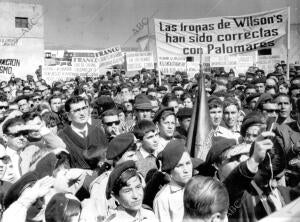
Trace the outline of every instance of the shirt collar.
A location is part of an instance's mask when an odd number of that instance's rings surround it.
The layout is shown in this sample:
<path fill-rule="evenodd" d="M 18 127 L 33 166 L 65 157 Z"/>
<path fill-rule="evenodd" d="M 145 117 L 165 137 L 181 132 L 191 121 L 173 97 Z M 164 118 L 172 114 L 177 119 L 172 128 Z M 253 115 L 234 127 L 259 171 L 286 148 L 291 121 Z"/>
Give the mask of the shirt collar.
<path fill-rule="evenodd" d="M 82 135 L 81 132 L 85 131 L 86 133 L 87 136 L 88 127 L 87 124 L 85 125 L 83 129 L 80 129 L 76 128 L 71 122 L 71 127 L 73 131 L 80 135 Z"/>
<path fill-rule="evenodd" d="M 184 187 L 179 186 L 175 181 L 171 180 L 171 182 L 169 184 L 171 193 L 174 193 L 180 191 L 184 189 Z"/>
<path fill-rule="evenodd" d="M 157 157 L 157 153 L 155 151 L 152 153 L 147 152 L 142 146 L 140 149 L 140 152 L 143 158 L 147 158 L 148 156 L 152 155 L 156 157 Z"/>

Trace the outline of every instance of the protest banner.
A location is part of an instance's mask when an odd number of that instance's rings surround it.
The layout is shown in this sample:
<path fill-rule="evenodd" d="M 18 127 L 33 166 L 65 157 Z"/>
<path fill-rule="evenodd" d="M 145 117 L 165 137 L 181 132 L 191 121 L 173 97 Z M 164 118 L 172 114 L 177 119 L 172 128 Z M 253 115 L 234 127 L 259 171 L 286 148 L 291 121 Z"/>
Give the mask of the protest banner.
<path fill-rule="evenodd" d="M 43 78 L 48 84 L 52 84 L 52 82 L 66 80 L 73 78 L 74 78 L 78 75 L 72 71 L 72 66 L 43 66 L 42 71 Z"/>
<path fill-rule="evenodd" d="M 124 61 L 124 57 L 121 49 L 120 46 L 114 46 L 116 47 L 112 47 L 101 50 L 97 53 L 96 54 L 96 55 L 99 59 L 99 68 L 103 68 L 108 67 L 119 64 L 122 64 Z"/>
<path fill-rule="evenodd" d="M 182 71 L 182 72 L 186 71 L 186 58 L 182 56 L 181 57 L 171 56 L 163 56 L 165 57 L 160 57 L 160 59 L 158 61 L 158 66 L 160 70 L 163 74 L 173 74 L 177 71 Z"/>
<path fill-rule="evenodd" d="M 72 57 L 72 64 L 73 72 L 76 73 L 78 74 L 76 75 L 84 76 L 95 77 L 99 76 L 99 58 L 95 57 Z"/>
<path fill-rule="evenodd" d="M 275 68 L 275 64 L 280 63 L 281 60 L 285 60 L 279 55 L 266 55 L 262 56 L 258 56 L 258 59 L 256 64 L 258 68 L 262 69 L 267 73 L 273 72 Z"/>
<path fill-rule="evenodd" d="M 11 75 L 13 75 L 17 74 L 20 70 L 20 68 L 21 64 L 20 59 L 8 58 L 0 58 L 0 77 L 3 82 L 3 80 L 8 81 L 6 80 L 10 79 Z"/>
<path fill-rule="evenodd" d="M 146 52 L 127 52 L 126 55 L 126 63 L 127 71 L 137 71 L 143 69 L 141 68 L 150 69 L 154 69 L 154 63 L 153 52 L 149 51 L 144 51 Z"/>
<path fill-rule="evenodd" d="M 165 63 L 168 56 L 179 57 L 199 56 L 202 50 L 204 55 L 210 55 L 212 59 L 213 55 L 232 54 L 239 54 L 276 46 L 278 41 L 287 34 L 288 8 L 283 8 L 249 15 L 216 17 L 195 19 L 177 20 L 154 19 L 158 62 L 163 58 Z M 160 70 L 165 67 L 159 66 Z"/>

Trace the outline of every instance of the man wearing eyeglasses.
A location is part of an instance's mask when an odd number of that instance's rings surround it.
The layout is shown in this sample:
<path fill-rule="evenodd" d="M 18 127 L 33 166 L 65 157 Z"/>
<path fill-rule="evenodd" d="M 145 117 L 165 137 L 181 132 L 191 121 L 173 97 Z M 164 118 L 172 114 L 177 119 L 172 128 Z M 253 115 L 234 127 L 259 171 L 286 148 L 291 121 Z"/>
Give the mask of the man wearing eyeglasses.
<path fill-rule="evenodd" d="M 8 108 L 9 105 L 7 101 L 7 96 L 4 94 L 0 94 L 0 121 L 4 116 L 4 114 Z"/>
<path fill-rule="evenodd" d="M 36 93 L 35 93 L 32 98 L 33 103 L 33 107 L 35 108 L 41 103 L 42 99 L 40 95 Z"/>
<path fill-rule="evenodd" d="M 278 116 L 279 109 L 278 105 L 275 101 L 271 100 L 273 101 L 270 101 L 262 105 L 262 113 L 266 115 L 268 117 L 273 117 L 277 118 Z"/>
<path fill-rule="evenodd" d="M 7 154 L 10 158 L 12 162 L 14 178 L 16 180 L 21 177 L 22 173 L 20 166 L 21 161 L 21 157 L 20 156 L 21 152 L 28 144 L 29 143 L 27 137 L 28 131 L 22 130 L 22 126 L 26 125 L 25 124 L 23 119 L 19 117 L 15 117 L 6 121 L 3 125 L 2 130 L 3 128 L 3 139 L 6 145 L 6 152 Z"/>
<path fill-rule="evenodd" d="M 65 109 L 67 113 L 68 117 L 71 122 L 71 125 L 65 125 L 64 129 L 59 133 L 59 135 L 65 143 L 70 154 L 71 158 L 70 163 L 72 167 L 87 169 L 95 169 L 100 161 L 104 160 L 104 155 L 107 145 L 107 140 L 104 133 L 101 129 L 88 124 L 89 114 L 89 106 L 87 100 L 82 97 L 78 96 L 73 96 L 66 101 L 65 105 Z"/>
<path fill-rule="evenodd" d="M 115 137 L 120 134 L 122 130 L 121 130 L 119 117 L 117 111 L 112 109 L 111 109 L 102 113 L 102 121 L 105 133 L 108 140 L 109 141 L 110 141 Z"/>

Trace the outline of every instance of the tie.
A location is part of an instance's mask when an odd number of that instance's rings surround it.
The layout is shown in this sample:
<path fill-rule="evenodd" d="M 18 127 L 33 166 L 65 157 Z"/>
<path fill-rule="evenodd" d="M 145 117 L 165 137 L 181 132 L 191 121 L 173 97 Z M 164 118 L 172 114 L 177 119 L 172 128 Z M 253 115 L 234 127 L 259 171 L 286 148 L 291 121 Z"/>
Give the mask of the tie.
<path fill-rule="evenodd" d="M 84 131 L 80 131 L 80 133 L 83 137 L 84 139 L 86 136 L 86 130 L 82 130 Z"/>

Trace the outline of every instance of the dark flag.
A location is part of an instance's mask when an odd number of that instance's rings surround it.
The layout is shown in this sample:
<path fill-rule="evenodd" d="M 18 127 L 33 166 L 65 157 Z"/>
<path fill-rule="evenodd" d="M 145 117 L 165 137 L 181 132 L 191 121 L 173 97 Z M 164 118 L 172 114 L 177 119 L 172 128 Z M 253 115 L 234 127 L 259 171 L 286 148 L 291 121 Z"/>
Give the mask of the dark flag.
<path fill-rule="evenodd" d="M 204 74 L 200 74 L 198 80 L 198 91 L 197 93 L 192 116 L 188 134 L 187 143 L 187 148 L 190 153 L 191 157 L 199 158 L 205 161 L 208 152 L 211 147 L 211 141 L 213 134 L 212 125 L 210 117 L 209 112 L 205 87 L 205 78 Z"/>

